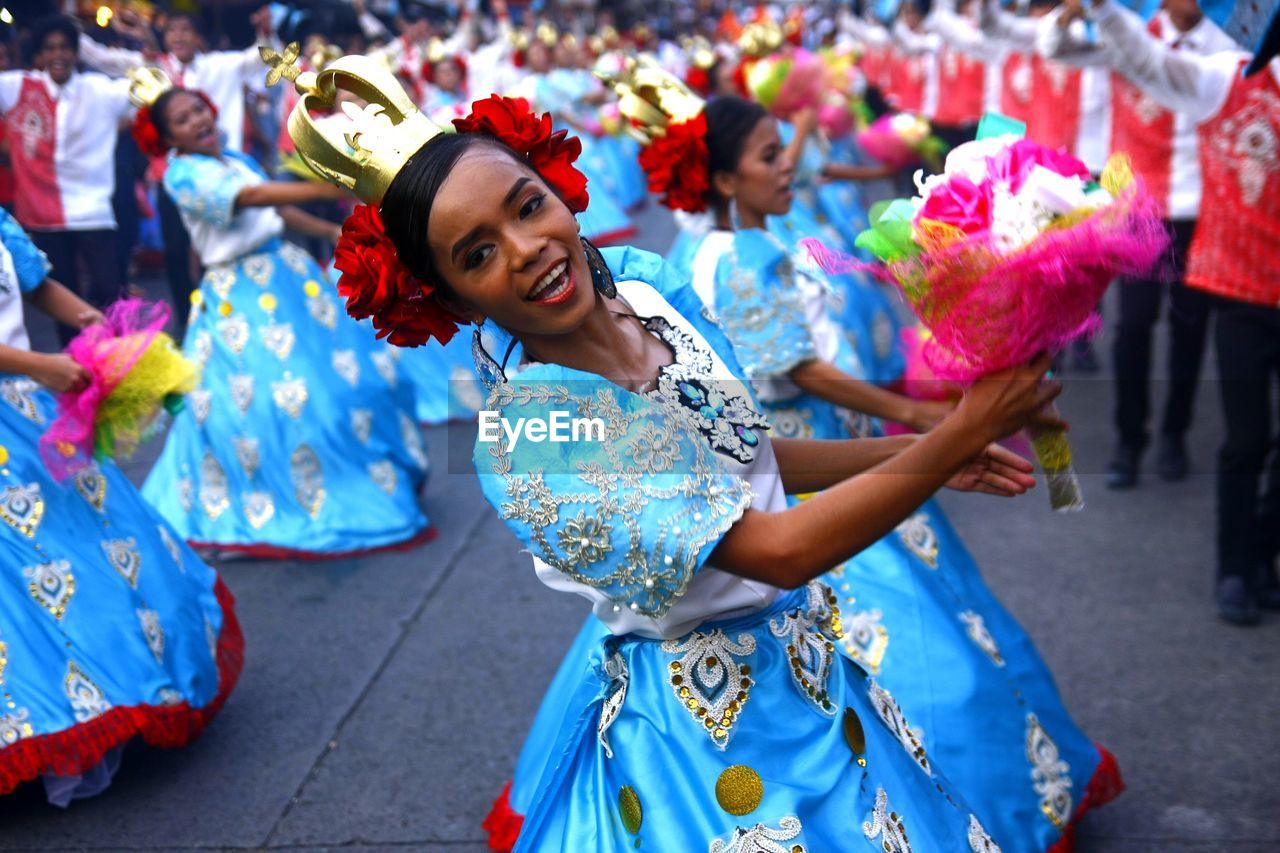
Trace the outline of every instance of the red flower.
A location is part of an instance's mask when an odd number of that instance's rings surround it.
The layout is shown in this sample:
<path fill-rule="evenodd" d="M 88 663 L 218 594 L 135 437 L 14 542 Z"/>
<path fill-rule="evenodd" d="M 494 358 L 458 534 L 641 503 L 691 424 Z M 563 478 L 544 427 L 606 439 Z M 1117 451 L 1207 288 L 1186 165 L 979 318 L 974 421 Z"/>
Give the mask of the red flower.
<path fill-rule="evenodd" d="M 337 290 L 346 300 L 347 312 L 356 319 L 371 317 L 379 338 L 388 338 L 391 343 L 400 346 L 420 346 L 433 336 L 445 344 L 457 330 L 459 318 L 439 304 L 433 296 L 434 287 L 416 278 L 400 260 L 375 208 L 359 204 L 343 224 L 342 234 L 335 249 L 334 266 L 341 272 Z"/>
<path fill-rule="evenodd" d="M 706 208 L 706 195 L 710 187 L 708 168 L 708 153 L 705 140 L 707 129 L 705 115 L 700 113 L 695 119 L 667 127 L 666 135 L 657 139 L 642 150 L 638 160 L 648 176 L 648 189 L 657 194 L 663 194 L 662 203 L 670 208 L 692 212 L 700 212 Z"/>
<path fill-rule="evenodd" d="M 482 132 L 492 135 L 524 157 L 550 187 L 556 191 L 574 213 L 586 210 L 589 200 L 586 177 L 572 165 L 581 153 L 581 142 L 575 137 L 569 137 L 567 130 L 554 131 L 550 114 L 535 115 L 526 99 L 493 96 L 474 102 L 470 116 L 452 120 L 458 133 Z"/>
<path fill-rule="evenodd" d="M 132 135 L 140 152 L 149 157 L 163 157 L 167 150 L 154 123 L 151 119 L 151 110 L 149 106 L 139 108 L 134 117 L 131 128 Z"/>

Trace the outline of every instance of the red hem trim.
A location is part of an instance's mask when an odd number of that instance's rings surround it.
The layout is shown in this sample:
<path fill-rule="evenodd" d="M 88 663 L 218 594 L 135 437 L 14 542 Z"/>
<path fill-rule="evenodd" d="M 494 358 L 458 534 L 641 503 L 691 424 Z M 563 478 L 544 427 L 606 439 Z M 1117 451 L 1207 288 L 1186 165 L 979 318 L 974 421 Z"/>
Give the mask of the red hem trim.
<path fill-rule="evenodd" d="M 512 783 L 508 781 L 502 792 L 494 802 L 488 815 L 482 823 L 482 827 L 488 834 L 488 845 L 490 849 L 499 853 L 511 853 L 517 840 L 525 818 L 511 808 L 509 798 Z"/>
<path fill-rule="evenodd" d="M 210 703 L 195 709 L 186 702 L 170 706 L 143 705 L 114 707 L 98 717 L 59 732 L 20 740 L 0 750 L 0 795 L 9 794 L 18 784 L 48 773 L 63 776 L 80 775 L 101 763 L 107 752 L 139 735 L 151 746 L 165 748 L 182 747 L 196 739 L 219 711 L 239 679 L 244 659 L 244 637 L 234 610 L 234 597 L 218 576 L 214 590 L 223 614 L 223 624 L 217 644 L 216 659 L 219 681 L 218 691 Z"/>
<path fill-rule="evenodd" d="M 1057 842 L 1049 848 L 1048 853 L 1073 853 L 1075 846 L 1075 831 L 1081 819 L 1088 811 L 1102 806 L 1113 800 L 1125 790 L 1126 786 L 1121 774 L 1116 757 L 1100 744 L 1094 744 L 1100 754 L 1100 761 L 1086 789 L 1084 796 L 1070 822 Z"/>
<path fill-rule="evenodd" d="M 638 233 L 638 229 L 633 225 L 629 225 L 622 228 L 589 237 L 592 242 L 599 246 L 608 246 L 631 237 Z"/>
<path fill-rule="evenodd" d="M 262 543 L 232 543 L 228 544 L 188 540 L 189 547 L 197 549 L 239 554 L 257 559 L 270 560 L 295 560 L 308 562 L 357 557 L 381 553 L 411 550 L 434 539 L 438 534 L 438 529 L 434 525 L 430 525 L 409 539 L 397 543 L 369 548 L 334 552 L 309 551 Z"/>

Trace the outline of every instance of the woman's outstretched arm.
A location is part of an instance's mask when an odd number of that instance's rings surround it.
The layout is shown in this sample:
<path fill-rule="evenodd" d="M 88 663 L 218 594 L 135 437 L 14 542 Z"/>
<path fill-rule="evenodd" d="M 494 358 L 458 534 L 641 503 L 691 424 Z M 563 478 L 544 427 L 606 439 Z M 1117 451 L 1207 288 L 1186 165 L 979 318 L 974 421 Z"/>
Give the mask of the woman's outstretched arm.
<path fill-rule="evenodd" d="M 843 481 L 796 507 L 773 513 L 750 510 L 730 529 L 711 555 L 710 563 L 720 569 L 785 588 L 798 587 L 854 555 L 886 535 L 986 449 L 988 445 L 1034 421 L 1044 424 L 1043 408 L 1062 391 L 1057 382 L 1041 383 L 1051 363 L 1046 355 L 1028 367 L 1002 372 L 977 382 L 953 414 L 906 449 L 861 475 Z"/>

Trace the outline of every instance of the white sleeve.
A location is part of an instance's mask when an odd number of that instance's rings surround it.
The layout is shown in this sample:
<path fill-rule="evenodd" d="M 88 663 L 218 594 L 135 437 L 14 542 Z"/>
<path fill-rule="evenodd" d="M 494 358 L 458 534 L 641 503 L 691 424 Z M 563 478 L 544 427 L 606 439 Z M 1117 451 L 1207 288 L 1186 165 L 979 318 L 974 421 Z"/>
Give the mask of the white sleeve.
<path fill-rule="evenodd" d="M 1041 56 L 1075 67 L 1107 67 L 1110 63 L 1104 49 L 1098 44 L 1089 40 L 1082 21 L 1076 20 L 1065 28 L 1059 25 L 1064 8 L 1060 6 L 1037 21 L 1037 51 Z"/>
<path fill-rule="evenodd" d="M 16 104 L 21 91 L 22 84 L 27 72 L 20 70 L 0 71 L 0 113 L 8 113 Z"/>
<path fill-rule="evenodd" d="M 146 57 L 142 52 L 104 45 L 82 32 L 78 41 L 79 58 L 90 68 L 114 77 L 124 77 L 130 69 L 146 64 Z"/>
<path fill-rule="evenodd" d="M 366 10 L 359 15 L 357 19 L 360 27 L 365 37 L 370 39 L 382 37 L 388 39 L 393 38 L 393 34 L 389 31 L 382 21 L 375 16 L 370 12 Z"/>
<path fill-rule="evenodd" d="M 1244 54 L 1236 52 L 1223 52 L 1207 56 L 1173 50 L 1149 34 L 1139 22 L 1119 12 L 1114 3 L 1104 0 L 1092 12 L 1111 66 L 1167 109 L 1188 114 L 1197 124 L 1216 114 L 1225 102 Z"/>
<path fill-rule="evenodd" d="M 128 97 L 131 83 L 127 78 L 110 78 L 100 74 L 85 74 L 86 79 L 90 81 L 96 97 L 101 99 L 99 105 L 104 111 L 119 118 L 123 118 L 132 115 L 134 108 Z"/>
<path fill-rule="evenodd" d="M 996 48 L 972 22 L 959 15 L 955 10 L 953 0 L 936 0 L 933 11 L 927 20 L 926 25 L 953 49 L 972 58 L 989 61 Z"/>
<path fill-rule="evenodd" d="M 920 33 L 912 30 L 900 20 L 894 24 L 892 32 L 893 38 L 903 52 L 910 55 L 931 54 L 937 51 L 940 45 L 940 40 L 937 34 L 929 32 Z"/>
<path fill-rule="evenodd" d="M 1037 37 L 1038 23 L 1035 19 L 1020 17 L 1012 14 L 1002 9 L 998 0 L 980 0 L 980 28 L 989 37 L 1001 40 L 1009 48 L 1017 52 L 1030 53 L 1035 51 Z"/>

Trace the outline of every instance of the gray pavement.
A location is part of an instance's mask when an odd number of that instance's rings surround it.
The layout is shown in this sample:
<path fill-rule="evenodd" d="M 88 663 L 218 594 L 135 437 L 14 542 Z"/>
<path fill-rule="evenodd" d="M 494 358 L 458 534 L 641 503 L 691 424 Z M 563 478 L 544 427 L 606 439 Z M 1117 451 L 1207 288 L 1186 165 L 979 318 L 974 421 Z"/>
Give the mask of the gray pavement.
<path fill-rule="evenodd" d="M 174 752 L 131 745 L 114 784 L 104 795 L 61 810 L 48 806 L 36 784 L 0 800 L 0 850 L 93 850 L 484 851 L 480 821 L 507 778 L 542 691 L 586 612 L 582 602 L 540 587 L 515 541 L 484 502 L 473 477 L 448 473 L 447 456 L 470 446 L 469 426 L 453 425 L 428 430 L 434 471 L 424 502 L 440 536 L 413 552 L 323 563 L 229 562 L 218 566 L 236 596 L 247 643 L 245 673 L 222 713 L 197 744 Z M 1218 624 L 1210 604 L 1212 568 L 1212 457 L 1221 433 L 1215 388 L 1207 380 L 1191 445 L 1197 473 L 1179 485 L 1147 477 L 1135 493 L 1108 493 L 1100 476 L 1110 448 L 1110 387 L 1106 380 L 1075 378 L 1063 400 L 1089 506 L 1074 517 L 1050 514 L 1042 489 L 1014 502 L 948 493 L 943 502 L 993 587 L 1036 640 L 1079 723 L 1117 755 L 1129 786 L 1128 793 L 1084 821 L 1077 848 L 1086 853 L 1259 853 L 1280 850 L 1280 619 L 1274 615 L 1256 630 Z M 667 222 L 652 212 L 642 219 L 647 243 L 663 245 Z M 147 463 L 140 459 L 129 472 L 140 479 Z"/>

